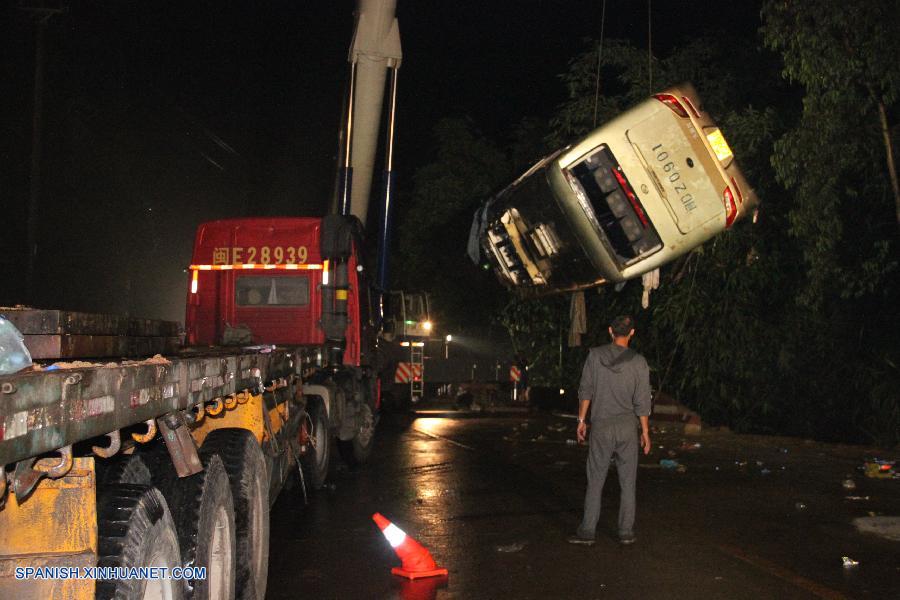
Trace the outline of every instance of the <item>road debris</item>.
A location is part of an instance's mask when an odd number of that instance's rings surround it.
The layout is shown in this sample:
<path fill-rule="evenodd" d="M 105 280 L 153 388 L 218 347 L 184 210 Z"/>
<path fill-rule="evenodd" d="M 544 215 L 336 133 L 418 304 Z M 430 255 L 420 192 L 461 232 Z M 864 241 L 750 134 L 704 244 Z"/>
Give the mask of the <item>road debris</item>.
<path fill-rule="evenodd" d="M 866 501 L 870 500 L 870 496 L 847 496 L 846 495 L 845 500 L 850 501 Z"/>
<path fill-rule="evenodd" d="M 842 558 L 843 564 L 844 569 L 854 568 L 859 565 L 859 561 L 853 559 L 847 556 L 843 556 Z"/>
<path fill-rule="evenodd" d="M 796 510 L 801 511 L 808 509 L 806 503 L 802 502 L 796 502 L 795 505 Z"/>
<path fill-rule="evenodd" d="M 678 460 L 672 459 L 661 459 L 659 462 L 660 467 L 666 470 L 674 470 L 680 473 L 683 473 L 687 471 L 687 467 L 679 462 Z"/>
<path fill-rule="evenodd" d="M 701 448 L 702 446 L 700 442 L 692 443 L 685 442 L 680 446 L 679 450 L 686 451 L 694 451 Z"/>
<path fill-rule="evenodd" d="M 560 432 L 565 431 L 570 427 L 563 423 L 556 423 L 558 424 L 553 424 L 547 427 L 548 431 Z"/>
<path fill-rule="evenodd" d="M 842 482 L 843 488 L 849 490 L 853 490 L 857 488 L 855 481 L 851 478 L 848 477 Z"/>
<path fill-rule="evenodd" d="M 495 547 L 496 551 L 502 553 L 514 553 L 519 552 L 527 545 L 523 542 L 516 542 L 505 545 L 499 545 Z"/>

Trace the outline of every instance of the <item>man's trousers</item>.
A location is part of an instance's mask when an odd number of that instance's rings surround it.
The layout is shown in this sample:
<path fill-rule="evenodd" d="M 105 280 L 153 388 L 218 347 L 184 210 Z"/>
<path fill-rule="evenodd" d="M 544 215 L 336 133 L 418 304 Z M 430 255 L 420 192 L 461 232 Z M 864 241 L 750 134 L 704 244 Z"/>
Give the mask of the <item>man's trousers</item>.
<path fill-rule="evenodd" d="M 579 537 L 593 539 L 601 510 L 601 500 L 603 488 L 612 458 L 616 456 L 616 466 L 621 490 L 618 523 L 618 532 L 620 537 L 633 535 L 636 498 L 636 480 L 638 461 L 639 438 L 635 416 L 629 415 L 592 423 L 587 464 L 587 487 L 583 520 L 577 531 Z"/>

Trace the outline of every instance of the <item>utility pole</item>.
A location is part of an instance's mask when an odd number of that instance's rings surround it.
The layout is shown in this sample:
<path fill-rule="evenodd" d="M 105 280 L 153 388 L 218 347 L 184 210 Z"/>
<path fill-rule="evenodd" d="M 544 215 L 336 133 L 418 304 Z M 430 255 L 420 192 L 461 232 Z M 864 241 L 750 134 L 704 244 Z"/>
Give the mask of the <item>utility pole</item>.
<path fill-rule="evenodd" d="M 45 47 L 46 25 L 51 17 L 67 12 L 68 7 L 30 6 L 22 4 L 19 8 L 35 16 L 36 20 L 34 85 L 32 126 L 32 143 L 27 220 L 27 255 L 26 302 L 32 304 L 35 299 L 35 270 L 38 247 L 37 234 L 41 193 L 41 175 L 43 112 L 43 93 L 45 68 Z"/>

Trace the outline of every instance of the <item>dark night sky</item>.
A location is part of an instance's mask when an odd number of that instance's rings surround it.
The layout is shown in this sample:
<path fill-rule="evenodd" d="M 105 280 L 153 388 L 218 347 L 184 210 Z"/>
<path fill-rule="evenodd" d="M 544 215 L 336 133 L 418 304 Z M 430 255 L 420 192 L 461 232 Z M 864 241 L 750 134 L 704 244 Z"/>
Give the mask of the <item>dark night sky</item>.
<path fill-rule="evenodd" d="M 69 2 L 69 13 L 52 19 L 48 27 L 39 295 L 35 304 L 63 308 L 123 312 L 181 320 L 193 229 L 202 220 L 254 214 L 322 214 L 330 198 L 354 7 L 353 1 L 162 2 L 97 0 Z M 565 70 L 568 59 L 584 49 L 584 38 L 599 35 L 602 0 L 524 0 L 519 2 L 398 0 L 398 13 L 404 57 L 401 70 L 396 169 L 402 185 L 428 159 L 431 128 L 441 117 L 467 115 L 488 135 L 502 136 L 525 116 L 548 117 L 565 94 L 555 75 Z M 0 187 L 7 230 L 0 247 L 1 304 L 21 301 L 25 204 L 28 192 L 34 50 L 34 19 L 8 2 L 2 6 L 2 76 L 6 84 L 0 106 Z M 759 2 L 747 2 L 723 11 L 719 2 L 653 2 L 653 48 L 661 53 L 698 31 L 721 31 L 724 45 L 751 36 L 758 27 Z M 626 38 L 647 47 L 647 2 L 607 0 L 606 37 Z"/>

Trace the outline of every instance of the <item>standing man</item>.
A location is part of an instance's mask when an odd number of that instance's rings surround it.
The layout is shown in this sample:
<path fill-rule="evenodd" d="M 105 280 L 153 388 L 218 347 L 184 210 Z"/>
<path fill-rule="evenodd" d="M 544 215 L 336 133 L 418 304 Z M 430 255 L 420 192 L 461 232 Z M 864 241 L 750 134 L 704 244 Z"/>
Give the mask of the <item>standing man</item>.
<path fill-rule="evenodd" d="M 651 409 L 651 396 L 648 365 L 644 357 L 628 347 L 634 333 L 634 319 L 629 316 L 617 316 L 609 327 L 612 343 L 591 349 L 584 366 L 578 393 L 580 401 L 577 436 L 582 443 L 588 435 L 587 414 L 591 408 L 590 443 L 587 464 L 587 478 L 588 482 L 583 519 L 575 535 L 567 539 L 570 543 L 592 545 L 595 541 L 595 531 L 601 508 L 601 495 L 611 460 L 615 455 L 621 491 L 618 524 L 619 541 L 623 544 L 635 543 L 634 528 L 638 455 L 638 443 L 646 455 L 650 452 L 649 417 Z M 637 431 L 637 419 L 641 428 L 640 442 Z"/>

